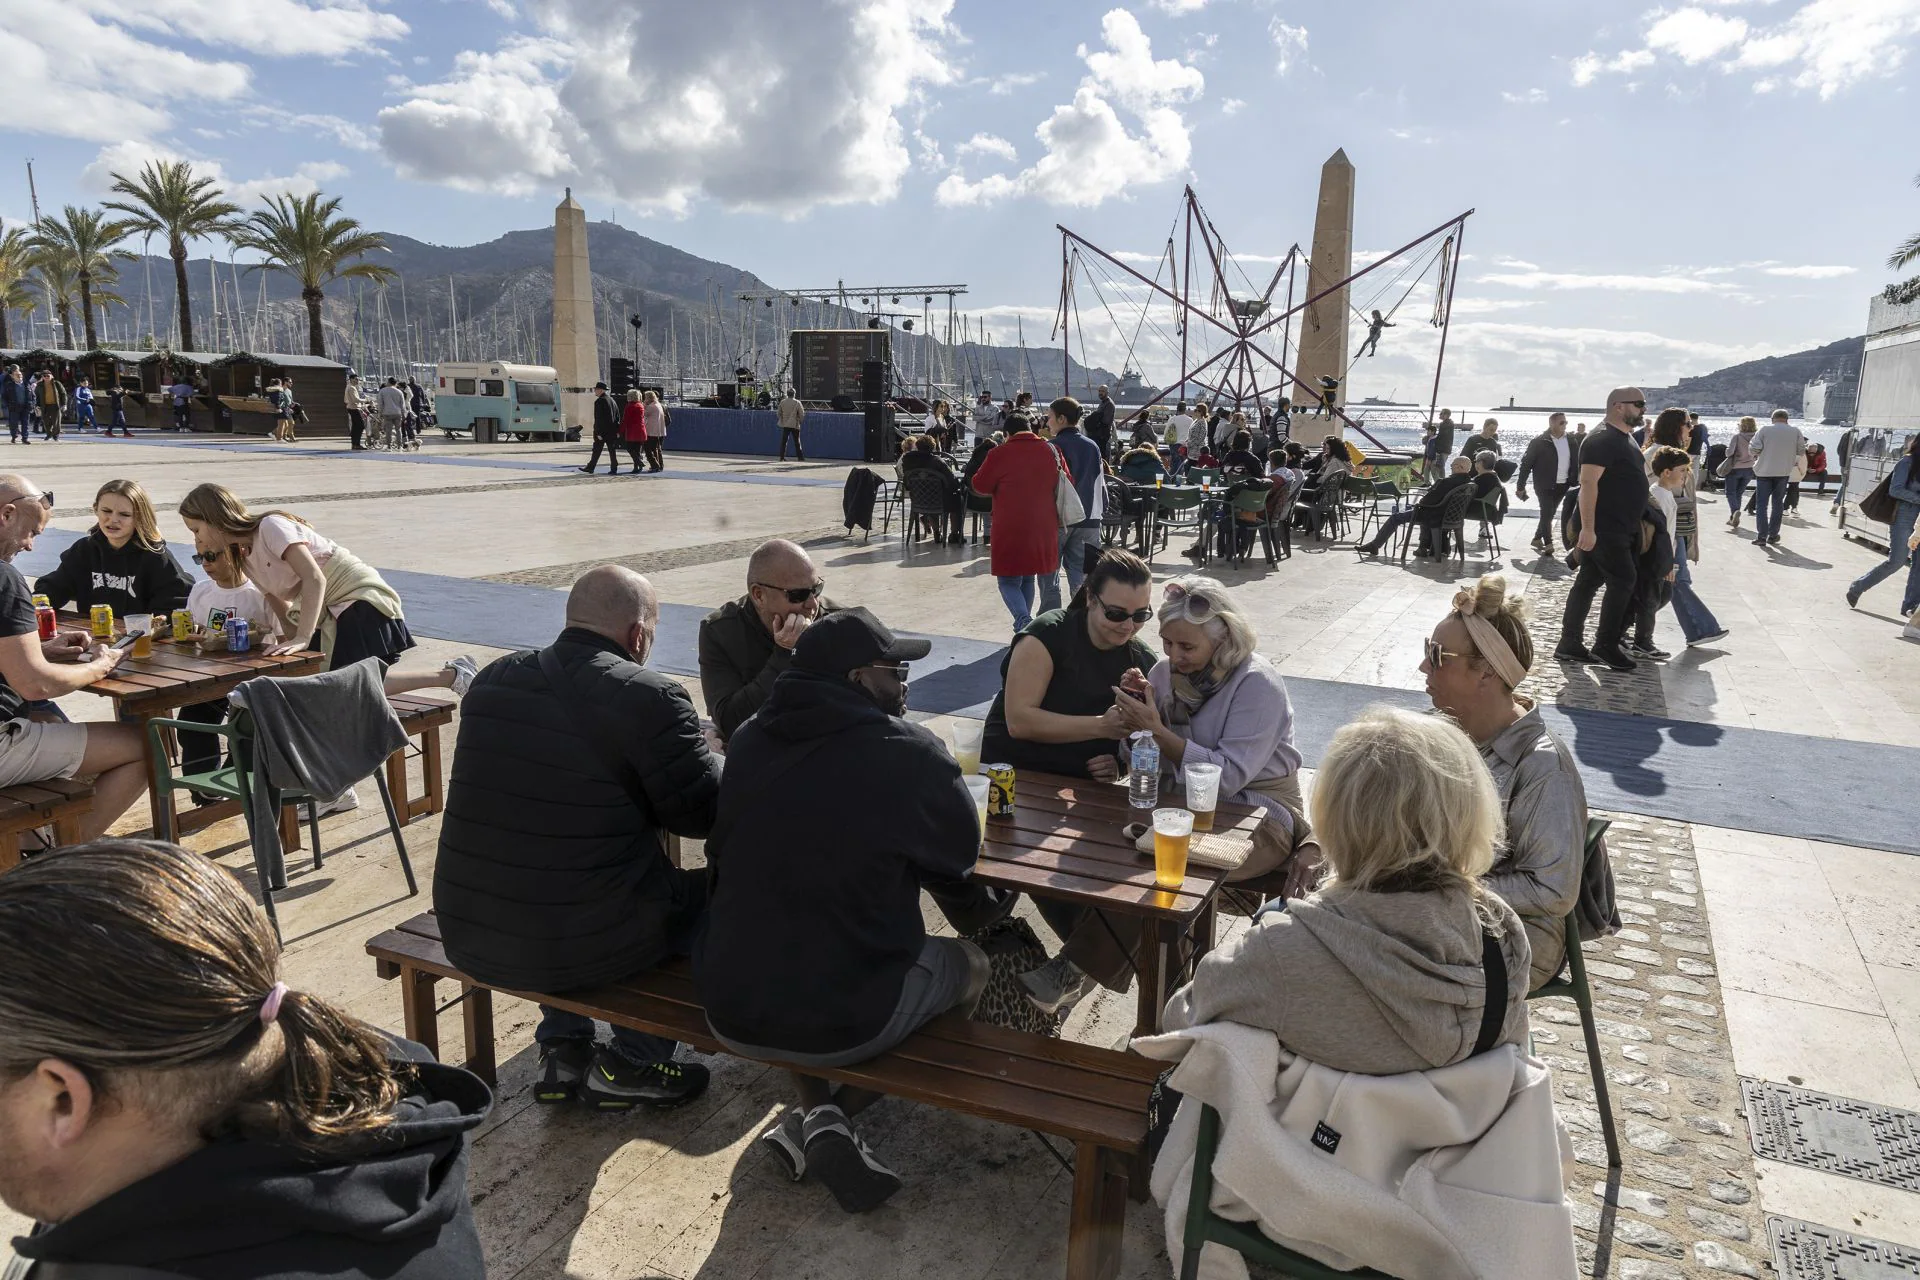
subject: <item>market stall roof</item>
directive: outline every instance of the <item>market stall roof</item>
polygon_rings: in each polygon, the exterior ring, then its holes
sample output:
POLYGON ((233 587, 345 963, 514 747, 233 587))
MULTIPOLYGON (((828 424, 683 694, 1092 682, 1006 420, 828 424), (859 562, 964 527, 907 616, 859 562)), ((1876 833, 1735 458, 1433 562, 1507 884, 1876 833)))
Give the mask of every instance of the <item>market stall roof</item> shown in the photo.
POLYGON ((213 367, 221 367, 246 362, 281 368, 296 369, 304 368, 317 369, 345 369, 345 365, 329 359, 307 355, 268 353, 257 354, 242 350, 217 359, 211 362, 213 367))

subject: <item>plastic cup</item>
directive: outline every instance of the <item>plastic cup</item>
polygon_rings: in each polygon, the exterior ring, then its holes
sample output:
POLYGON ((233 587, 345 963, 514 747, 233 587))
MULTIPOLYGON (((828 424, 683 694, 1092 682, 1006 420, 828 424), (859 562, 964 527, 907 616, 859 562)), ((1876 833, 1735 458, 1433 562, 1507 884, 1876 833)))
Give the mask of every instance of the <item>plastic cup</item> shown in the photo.
POLYGON ((1193 832, 1205 832, 1212 830, 1214 815, 1217 804, 1221 770, 1218 765, 1203 763, 1187 764, 1184 769, 1185 796, 1189 810, 1193 813, 1193 832))
POLYGON ((1171 890, 1180 888, 1185 879, 1194 815, 1186 809, 1155 809, 1153 813, 1155 860, 1155 883, 1157 888, 1171 890))
POLYGON ((973 774, 966 776, 964 780, 974 804, 983 844, 986 830, 987 814, 991 784, 989 779, 982 775, 973 774))
POLYGON ((950 729, 951 751, 963 774, 969 778, 979 772, 984 724, 976 721, 958 721, 950 729))
POLYGON ((152 653, 151 638, 153 618, 152 614, 128 614, 124 619, 127 634, 138 636, 132 648, 132 656, 136 658, 150 657, 152 653))

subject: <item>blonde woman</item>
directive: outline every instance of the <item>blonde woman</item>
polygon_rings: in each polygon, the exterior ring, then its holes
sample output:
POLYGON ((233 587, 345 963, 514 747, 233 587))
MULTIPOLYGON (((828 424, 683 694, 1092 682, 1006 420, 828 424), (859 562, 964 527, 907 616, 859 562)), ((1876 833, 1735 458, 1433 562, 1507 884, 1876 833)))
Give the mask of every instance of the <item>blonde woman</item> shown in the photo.
POLYGON ((1747 489, 1753 483, 1755 458, 1754 439, 1757 432, 1757 420, 1750 415, 1739 419, 1738 430, 1729 443, 1727 453, 1720 470, 1730 511, 1728 528, 1738 529, 1742 510, 1742 500, 1747 489))
POLYGON ((143 487, 132 479, 113 479, 100 486, 92 505, 96 523, 86 536, 67 546, 54 570, 36 580, 35 592, 48 596, 55 609, 71 606, 84 615, 96 604, 111 605, 117 618, 140 613, 163 615, 183 606, 194 583, 168 550, 160 534, 153 505, 143 487))
POLYGON ((1525 926, 1531 953, 1531 990, 1554 978, 1565 960, 1565 921, 1581 895, 1587 810, 1583 783, 1567 749, 1549 732, 1533 699, 1514 692, 1532 666, 1534 651, 1523 598, 1512 597, 1503 575, 1487 575, 1455 595, 1452 608, 1431 633, 1420 669, 1435 708, 1461 727, 1473 741, 1492 779, 1505 816, 1506 839, 1482 883, 1515 910, 1525 926))
POLYGON ((670 416, 654 390, 646 390, 643 394, 645 438, 644 449, 650 465, 648 469, 651 473, 663 470, 663 452, 670 416))
POLYGON ((1503 967, 1506 998, 1493 1044, 1526 1045, 1530 951, 1526 934, 1513 909, 1479 882, 1493 864, 1504 826, 1498 796, 1473 741, 1449 719, 1376 706, 1338 731, 1321 763, 1309 809, 1331 875, 1314 894, 1262 910, 1246 933, 1202 959, 1192 982, 1169 998, 1163 1021, 1169 1032, 1221 1021, 1270 1030, 1292 1053, 1336 1070, 1377 1076, 1427 1070, 1463 1061, 1475 1051, 1487 1002, 1490 957, 1503 967))

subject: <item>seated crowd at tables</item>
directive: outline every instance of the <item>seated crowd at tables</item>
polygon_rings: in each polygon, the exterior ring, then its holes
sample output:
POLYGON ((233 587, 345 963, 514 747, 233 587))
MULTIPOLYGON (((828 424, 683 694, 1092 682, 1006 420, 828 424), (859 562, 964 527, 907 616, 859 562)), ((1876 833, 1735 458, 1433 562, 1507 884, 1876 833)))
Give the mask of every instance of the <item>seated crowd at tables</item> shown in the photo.
MULTIPOLYGON (((568 993, 688 956, 712 1036, 735 1054, 787 1067, 794 1101, 758 1138, 787 1178, 820 1182, 848 1213, 876 1209, 904 1185, 856 1123, 880 1095, 817 1075, 885 1053, 938 1015, 973 1012, 992 976, 976 937, 1022 904, 971 877, 982 834, 962 771, 938 735, 906 717, 910 667, 931 652, 863 608, 833 603, 803 547, 774 540, 751 556, 744 593, 702 623, 698 656, 710 728, 681 684, 650 667, 661 607, 647 578, 614 564, 588 570, 567 595, 565 628, 547 648, 505 655, 466 680, 432 892, 448 958, 477 981, 508 990, 568 993), (670 863, 666 836, 706 840, 704 868, 670 863), (922 889, 952 932, 928 933, 922 889)), ((1535 657, 1522 606, 1496 575, 1461 591, 1427 638, 1422 669, 1436 715, 1373 709, 1337 731, 1307 795, 1287 687, 1234 594, 1213 578, 1188 574, 1159 587, 1136 554, 1113 547, 1095 556, 1067 602, 1028 619, 1006 654, 982 752, 1023 772, 1113 781, 1129 734, 1151 734, 1166 770, 1217 764, 1222 802, 1254 808, 1261 821, 1221 901, 1253 919, 1172 995, 1150 1053, 1168 1058, 1229 1023, 1328 1070, 1370 1078, 1451 1068, 1545 1074, 1525 1052, 1525 995, 1561 970, 1572 916, 1586 937, 1617 927, 1607 869, 1584 861, 1585 794, 1571 758, 1518 688, 1535 657)), ((274 933, 230 877, 171 845, 107 839, 38 856, 0 880, 0 1199, 42 1224, 19 1248, 26 1258, 131 1264, 196 1276, 362 1271, 425 1279, 480 1274, 466 1187, 466 1145, 491 1104, 480 1082, 282 982, 274 933), (111 940, 69 963, 73 931, 111 940), (272 1181, 274 1195, 232 1198, 250 1179, 272 1181), (249 1231, 226 1230, 244 1203, 249 1231)), ((181 507, 206 545, 235 552, 292 646, 308 644, 324 611, 336 651, 381 655, 411 645, 371 579, 304 524, 197 489, 181 507)), ((674 1042, 541 1005, 535 1099, 608 1111, 682 1106, 707 1089, 709 1068, 674 1042)), ((1014 981, 1035 1009, 1058 1015, 1100 987, 1124 991, 1142 931, 1125 917, 1034 900, 1059 950, 1014 981)), ((7 476, 0 529, 45 525, 40 490, 7 476)), ((1527 1169, 1559 1168, 1552 1129, 1519 1128, 1537 1145, 1527 1169)), ((1190 1129, 1176 1123, 1161 1162, 1191 1157, 1190 1129)), ((1028 450, 1015 430, 978 471, 1028 450)), ((1519 1178, 1486 1193, 1525 1197, 1519 1178)))

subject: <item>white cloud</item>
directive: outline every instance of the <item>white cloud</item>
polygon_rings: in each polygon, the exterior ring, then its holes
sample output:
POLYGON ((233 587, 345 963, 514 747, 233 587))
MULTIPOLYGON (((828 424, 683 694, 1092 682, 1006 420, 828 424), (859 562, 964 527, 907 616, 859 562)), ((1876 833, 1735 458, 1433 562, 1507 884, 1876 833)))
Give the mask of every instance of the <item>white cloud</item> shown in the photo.
POLYGON ((1854 274, 1858 270, 1855 266, 1839 265, 1798 265, 1796 266, 1775 266, 1763 268, 1765 274, 1774 276, 1813 279, 1832 279, 1854 274))
POLYGON ((1478 277, 1478 281, 1525 289, 1577 290, 1584 289, 1612 291, 1684 294, 1711 292, 1728 287, 1681 275, 1589 274, 1532 270, 1489 273, 1478 277))
POLYGON ((1748 70, 1762 73, 1752 82, 1753 93, 1771 93, 1786 85, 1829 98, 1865 80, 1889 75, 1905 64, 1911 42, 1920 34, 1920 0, 1808 0, 1777 24, 1767 25, 1689 5, 1670 11, 1656 9, 1646 15, 1645 48, 1625 51, 1610 59, 1591 52, 1571 61, 1573 83, 1586 86, 1604 73, 1628 74, 1652 65, 1658 55, 1669 55, 1688 65, 1713 63, 1727 71, 1748 70))
POLYGON ((1530 105, 1536 105, 1548 101, 1548 94, 1542 89, 1536 87, 1520 92, 1502 91, 1501 96, 1504 101, 1511 104, 1530 105))
POLYGON ((1185 170, 1192 150, 1189 129, 1179 107, 1200 97, 1206 84, 1202 73, 1184 60, 1154 58, 1150 41, 1131 12, 1117 8, 1104 14, 1101 25, 1104 48, 1093 51, 1083 44, 1076 51, 1088 68, 1070 103, 1062 104, 1034 131, 1045 152, 1034 165, 1016 174, 997 173, 972 182, 956 169, 936 187, 936 199, 947 205, 985 205, 1018 195, 1034 195, 1053 204, 1091 206, 1123 194, 1129 187, 1160 182, 1185 170), (1135 120, 1137 131, 1120 118, 1122 109, 1135 120))
POLYGON ((1536 264, 1523 260, 1498 255, 1494 260, 1495 265, 1504 268, 1528 271, 1537 271, 1541 269, 1536 264))
POLYGON ((105 145, 81 171, 78 184, 82 190, 103 197, 109 193, 115 172, 131 176, 152 160, 189 160, 198 176, 212 177, 230 200, 243 206, 251 206, 267 195, 286 194, 301 196, 318 191, 326 184, 348 176, 347 166, 327 160, 300 164, 290 175, 237 180, 229 176, 218 161, 187 155, 165 146, 137 140, 105 145))
POLYGON ((996 135, 981 133, 977 133, 956 148, 956 154, 963 157, 970 155, 995 156, 1010 162, 1017 160, 1017 151, 1013 143, 996 135))
POLYGON ((1229 98, 1222 101, 1221 108, 1222 114, 1232 116, 1244 109, 1247 104, 1244 100, 1236 98, 1229 98))
POLYGON ((1710 13, 1700 8, 1685 7, 1659 17, 1646 31, 1645 38, 1649 49, 1673 54, 1689 65, 1709 60, 1742 43, 1749 31, 1745 19, 1710 13))
POLYGON ((268 196, 277 195, 306 196, 320 191, 325 184, 346 176, 350 173, 346 166, 332 162, 313 162, 300 164, 291 175, 262 177, 244 181, 227 183, 226 194, 235 202, 247 207, 259 202, 268 196))
POLYGON ((1305 60, 1308 52, 1309 31, 1303 26, 1290 25, 1277 15, 1269 21, 1268 33, 1275 50, 1275 73, 1281 76, 1287 75, 1292 68, 1305 60))
POLYGON ((1649 50, 1626 50, 1609 60, 1591 52, 1574 59, 1571 64, 1572 81, 1575 86, 1585 86, 1591 83, 1601 74, 1613 74, 1628 75, 1651 66, 1656 58, 1649 50))
POLYGON ((118 0, 60 0, 56 6, 107 24, 118 24, 152 36, 182 38, 203 44, 230 47, 269 57, 341 57, 361 50, 369 44, 402 39, 411 29, 399 16, 373 8, 361 0, 144 0, 133 6, 118 0))
POLYGON ((1195 13, 1204 9, 1210 0, 1152 0, 1153 7, 1164 13, 1177 16, 1195 13))
POLYGON ((1042 72, 1022 72, 1001 74, 991 77, 992 82, 989 91, 993 96, 1011 96, 1017 89, 1027 87, 1040 82, 1046 77, 1042 72))
POLYGON ((541 34, 511 36, 492 52, 462 51, 445 80, 408 88, 406 100, 379 113, 381 146, 404 176, 489 193, 524 194, 568 183, 631 205, 682 214, 704 197, 730 208, 797 214, 821 204, 887 201, 913 163, 901 117, 931 87, 957 80, 944 51, 953 0, 734 0, 720 22, 711 7, 666 0, 548 0, 530 13, 541 34))

